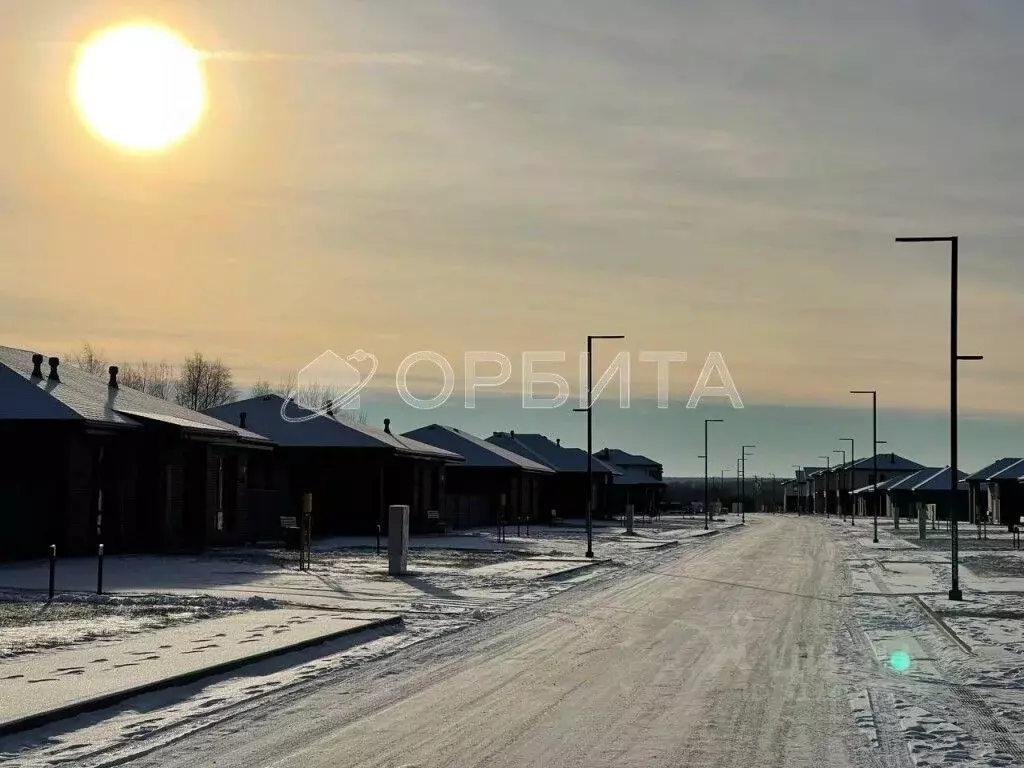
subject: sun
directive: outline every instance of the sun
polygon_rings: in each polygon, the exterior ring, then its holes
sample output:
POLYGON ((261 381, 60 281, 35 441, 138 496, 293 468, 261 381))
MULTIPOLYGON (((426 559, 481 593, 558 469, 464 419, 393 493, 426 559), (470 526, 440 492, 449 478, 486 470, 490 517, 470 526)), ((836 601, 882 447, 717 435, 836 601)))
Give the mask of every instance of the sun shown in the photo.
POLYGON ((73 102, 83 122, 92 133, 104 141, 131 152, 150 153, 163 151, 179 143, 197 128, 206 110, 207 90, 200 55, 187 41, 174 32, 157 24, 136 22, 107 29, 88 39, 80 48, 72 71, 71 92, 73 102))

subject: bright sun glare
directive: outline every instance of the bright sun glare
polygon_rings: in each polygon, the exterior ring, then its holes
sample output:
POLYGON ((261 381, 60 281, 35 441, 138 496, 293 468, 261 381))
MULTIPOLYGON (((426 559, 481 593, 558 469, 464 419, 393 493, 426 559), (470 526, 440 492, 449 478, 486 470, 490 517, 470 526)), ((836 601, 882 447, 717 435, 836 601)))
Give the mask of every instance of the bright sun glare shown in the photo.
POLYGON ((196 128, 206 108, 206 87, 199 55, 187 41, 168 29, 149 23, 134 23, 108 29, 93 36, 81 46, 72 75, 72 95, 80 116, 88 128, 100 138, 123 149, 136 152, 158 152, 175 145, 196 128))

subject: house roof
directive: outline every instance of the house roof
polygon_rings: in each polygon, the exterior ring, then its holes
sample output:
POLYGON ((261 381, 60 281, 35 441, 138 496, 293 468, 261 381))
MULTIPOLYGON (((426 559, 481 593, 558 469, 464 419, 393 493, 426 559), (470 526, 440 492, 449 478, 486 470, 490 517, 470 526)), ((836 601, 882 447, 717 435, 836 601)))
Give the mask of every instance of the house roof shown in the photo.
POLYGON ((609 448, 605 448, 593 454, 599 459, 621 467, 638 467, 642 466, 651 467, 663 467, 660 463, 640 454, 633 454, 619 449, 609 448))
POLYGON ((1024 458, 1008 457, 998 460, 983 468, 967 476, 965 480, 988 482, 998 480, 1008 480, 1017 479, 1024 474, 1024 458))
MULTIPOLYGON (((510 432, 496 432, 486 441, 542 464, 557 472, 587 472, 588 454, 584 450, 562 446, 541 434, 522 434, 510 432)), ((620 471, 597 458, 592 458, 592 472, 602 474, 620 474, 620 471)))
POLYGON ((487 468, 516 468, 526 472, 550 474, 554 471, 545 465, 454 427, 435 424, 406 432, 403 436, 461 455, 466 462, 461 466, 487 468))
POLYGON ((152 421, 170 424, 187 431, 215 435, 257 443, 268 443, 267 438, 255 432, 237 427, 163 399, 123 386, 115 389, 109 386, 109 379, 91 374, 70 364, 58 364, 59 382, 49 379, 49 363, 45 360, 42 366, 43 378, 32 378, 34 352, 0 346, 0 420, 51 420, 82 421, 90 424, 120 428, 139 428, 143 422, 152 421))
MULTIPOLYGON (((877 490, 882 491, 890 489, 893 484, 905 478, 899 477, 878 481, 877 490)), ((876 486, 872 483, 859 488, 855 489, 850 493, 857 495, 858 494, 872 493, 876 490, 876 486)))
MULTIPOLYGON (((951 475, 951 467, 941 467, 935 471, 931 468, 918 473, 913 477, 912 486, 908 489, 914 492, 937 491, 948 491, 950 487, 951 475)), ((967 473, 957 470, 958 490, 967 490, 967 484, 963 481, 967 473)))
POLYGON ((612 477, 612 484, 618 486, 663 486, 666 484, 652 477, 644 470, 637 467, 627 466, 618 466, 621 473, 612 477))
POLYGON ((325 415, 319 415, 277 395, 272 394, 240 401, 209 409, 206 413, 238 425, 242 412, 246 414, 246 426, 258 430, 283 447, 305 447, 369 449, 387 449, 399 454, 461 462, 461 455, 406 437, 395 435, 374 427, 325 415))

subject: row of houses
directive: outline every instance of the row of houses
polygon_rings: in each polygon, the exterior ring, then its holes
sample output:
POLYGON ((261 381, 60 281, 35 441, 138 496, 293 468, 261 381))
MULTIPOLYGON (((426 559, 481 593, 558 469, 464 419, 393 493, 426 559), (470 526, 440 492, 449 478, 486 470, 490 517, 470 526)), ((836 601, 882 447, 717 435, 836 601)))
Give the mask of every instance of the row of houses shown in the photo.
MULTIPOLYGON (((442 526, 455 528, 585 516, 587 499, 588 453, 540 435, 498 431, 484 439, 453 427, 436 424, 398 434, 386 418, 382 429, 358 423, 331 412, 311 412, 292 400, 270 395, 228 404, 200 413, 120 385, 116 366, 103 378, 31 351, 0 347, 0 435, 6 448, 0 467, 0 558, 37 557, 54 543, 62 554, 91 553, 102 542, 108 552, 173 552, 278 539, 282 517, 299 515, 304 494, 313 494, 315 535, 386 533, 388 505, 409 504, 413 529, 422 533, 442 526)), ((595 516, 614 517, 632 503, 638 515, 658 508, 663 489, 661 465, 646 457, 606 448, 590 458, 595 516)))
POLYGON ((985 522, 1012 528, 1021 522, 1021 503, 1024 499, 1024 458, 1002 458, 970 474, 958 470, 955 500, 951 490, 951 467, 929 467, 892 452, 827 467, 804 467, 796 472, 795 478, 784 483, 784 510, 805 513, 851 516, 873 516, 877 504, 878 515, 886 517, 917 519, 922 506, 938 519, 955 519, 972 523, 985 522))

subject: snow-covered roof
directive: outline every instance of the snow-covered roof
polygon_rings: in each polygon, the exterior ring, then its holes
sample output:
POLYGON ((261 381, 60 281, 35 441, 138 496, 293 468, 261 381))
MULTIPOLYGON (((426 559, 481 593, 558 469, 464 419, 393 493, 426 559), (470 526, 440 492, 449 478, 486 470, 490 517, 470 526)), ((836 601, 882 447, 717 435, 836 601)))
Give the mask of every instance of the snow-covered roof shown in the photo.
MULTIPOLYGON (((509 432, 495 432, 487 441, 549 467, 556 472, 586 472, 588 465, 588 454, 584 450, 562 446, 541 434, 524 434, 509 432)), ((619 470, 593 456, 591 463, 593 473, 619 475, 619 470)))
POLYGON ((1008 480, 1019 479, 1024 473, 1024 458, 1012 457, 1002 458, 979 470, 968 475, 966 479, 971 481, 992 482, 998 480, 1008 480))
POLYGON ((271 394, 224 405, 207 410, 208 414, 239 425, 242 412, 246 414, 247 427, 258 430, 283 447, 318 447, 388 449, 400 454, 455 461, 463 461, 460 455, 410 438, 393 434, 352 420, 317 414, 275 394, 271 394), (282 406, 288 419, 282 418, 282 406))
POLYGON ((403 437, 410 438, 461 455, 466 461, 460 466, 495 468, 517 468, 527 472, 550 474, 554 471, 546 466, 481 438, 454 427, 434 424, 404 433, 403 437))
POLYGON ((642 467, 663 467, 660 463, 643 455, 630 453, 620 449, 610 448, 604 448, 594 454, 599 459, 610 463, 620 467, 627 467, 631 466, 642 467))
MULTIPOLYGON (((946 491, 950 490, 951 474, 951 467, 941 467, 936 471, 929 469, 915 475, 911 487, 906 489, 915 492, 940 491, 946 491)), ((967 491, 967 484, 963 481, 967 473, 957 470, 958 490, 967 491)))
POLYGON ((612 484, 618 486, 656 486, 665 485, 664 483, 651 476, 645 471, 639 468, 618 466, 618 470, 622 473, 612 477, 612 484))
POLYGON ((146 421, 169 424, 187 431, 215 435, 257 443, 269 443, 265 436, 189 409, 170 401, 123 386, 111 387, 109 377, 96 376, 70 364, 57 364, 58 379, 50 379, 50 365, 47 357, 41 365, 42 377, 33 377, 33 351, 0 346, 0 420, 49 420, 82 421, 90 424, 129 429, 138 428, 146 421))

